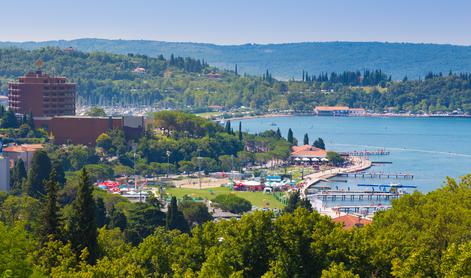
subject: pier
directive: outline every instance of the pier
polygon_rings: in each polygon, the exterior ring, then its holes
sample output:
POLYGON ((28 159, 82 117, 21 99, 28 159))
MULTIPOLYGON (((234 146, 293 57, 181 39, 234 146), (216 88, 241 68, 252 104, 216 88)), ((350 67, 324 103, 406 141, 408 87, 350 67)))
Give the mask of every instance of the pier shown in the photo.
POLYGON ((390 152, 382 149, 383 150, 366 150, 358 151, 344 152, 341 154, 346 154, 352 156, 375 156, 386 155, 390 155, 390 152))
POLYGON ((413 179, 415 175, 411 174, 407 174, 397 173, 396 174, 390 173, 342 173, 337 176, 353 178, 367 178, 390 179, 394 178, 395 179, 413 179))
POLYGON ((343 201, 348 200, 352 201, 357 200, 389 200, 398 198, 403 195, 403 193, 393 192, 386 192, 364 191, 325 191, 309 195, 309 198, 316 198, 323 201, 343 201))

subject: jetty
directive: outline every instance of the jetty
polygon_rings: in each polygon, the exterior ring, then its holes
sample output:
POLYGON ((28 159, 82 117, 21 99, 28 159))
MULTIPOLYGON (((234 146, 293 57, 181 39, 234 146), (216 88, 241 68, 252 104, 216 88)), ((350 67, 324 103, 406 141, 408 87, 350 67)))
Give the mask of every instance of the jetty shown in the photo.
POLYGON ((305 184, 301 191, 301 196, 305 199, 307 196, 307 192, 308 188, 314 185, 323 180, 327 180, 340 174, 345 173, 352 173, 364 171, 372 166, 372 164, 370 160, 360 157, 352 157, 352 165, 348 167, 344 168, 336 168, 319 172, 309 175, 305 176, 305 184))
POLYGON ((355 178, 364 178, 391 179, 413 179, 414 175, 413 174, 395 173, 369 173, 362 172, 358 173, 342 173, 337 176, 355 178))
POLYGON ((403 195, 403 193, 393 192, 369 191, 334 191, 330 190, 328 191, 324 191, 316 193, 309 195, 309 199, 314 198, 321 199, 319 200, 326 201, 330 200, 333 201, 338 201, 336 200, 343 201, 348 200, 352 201, 357 200, 387 200, 396 199, 403 195))
POLYGON ((364 150, 358 151, 344 152, 341 154, 346 154, 352 156, 375 156, 386 155, 390 155, 390 152, 383 149, 379 149, 381 150, 364 150))

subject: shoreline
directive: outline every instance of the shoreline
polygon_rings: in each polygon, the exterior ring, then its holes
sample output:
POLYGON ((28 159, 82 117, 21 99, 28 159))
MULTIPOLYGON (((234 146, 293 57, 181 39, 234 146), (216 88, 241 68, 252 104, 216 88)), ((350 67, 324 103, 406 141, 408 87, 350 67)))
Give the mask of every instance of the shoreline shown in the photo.
POLYGON ((222 118, 216 118, 215 120, 223 121, 230 120, 243 120, 261 118, 268 118, 289 117, 300 116, 300 117, 304 116, 309 117, 324 117, 328 118, 332 117, 337 118, 444 118, 467 119, 471 119, 471 115, 422 115, 400 114, 369 114, 358 116, 320 116, 313 114, 289 113, 291 114, 274 114, 252 115, 242 116, 238 117, 222 118))

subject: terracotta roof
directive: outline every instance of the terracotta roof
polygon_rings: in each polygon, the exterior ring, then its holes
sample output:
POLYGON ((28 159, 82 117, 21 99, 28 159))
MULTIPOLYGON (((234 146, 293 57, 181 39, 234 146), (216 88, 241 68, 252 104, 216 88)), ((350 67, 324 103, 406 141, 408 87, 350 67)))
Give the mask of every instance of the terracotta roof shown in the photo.
POLYGON ((370 224, 372 221, 368 219, 357 216, 346 214, 346 215, 338 217, 333 219, 333 222, 338 223, 343 223, 343 226, 345 230, 347 230, 351 229, 356 226, 357 227, 362 227, 362 226, 370 224))
POLYGON ((296 157, 326 157, 327 153, 325 150, 308 145, 303 145, 305 146, 293 146, 292 149, 291 156, 296 157))
POLYGON ((43 145, 41 144, 27 144, 23 145, 17 145, 4 148, 3 147, 3 152, 33 152, 35 151, 43 148, 43 145))
POLYGON ((327 111, 338 111, 349 110, 349 107, 343 106, 317 106, 316 105, 315 110, 320 111, 318 110, 327 111))

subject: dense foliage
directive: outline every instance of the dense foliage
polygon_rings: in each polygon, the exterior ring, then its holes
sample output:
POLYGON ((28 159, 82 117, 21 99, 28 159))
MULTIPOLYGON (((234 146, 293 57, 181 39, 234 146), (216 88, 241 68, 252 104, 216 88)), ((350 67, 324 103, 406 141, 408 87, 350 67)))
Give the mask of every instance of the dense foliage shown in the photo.
POLYGON ((369 68, 379 68, 393 75, 393 79, 399 79, 406 75, 415 79, 422 77, 429 71, 441 72, 456 71, 471 71, 471 47, 454 45, 398 43, 364 42, 310 42, 262 45, 258 44, 250 44, 226 46, 210 44, 135 40, 78 39, 67 41, 26 42, 20 43, 2 42, 0 46, 4 47, 13 46, 28 49, 35 49, 47 46, 70 47, 86 52, 105 51, 120 54, 137 53, 156 57, 161 54, 168 58, 172 54, 199 58, 207 60, 210 64, 227 69, 233 69, 237 63, 239 73, 246 73, 260 75, 268 68, 275 77, 287 79, 294 77, 300 79, 302 69, 314 74, 322 72, 341 72, 345 70, 353 70, 369 68))
POLYGON ((208 66, 204 61, 188 58, 176 57, 172 55, 166 60, 162 55, 155 58, 136 54, 120 55, 101 52, 84 53, 77 51, 66 51, 56 48, 46 48, 30 51, 15 49, 0 49, 0 71, 1 93, 7 94, 7 82, 25 73, 28 69, 32 69, 35 61, 39 58, 45 62, 45 71, 66 76, 77 83, 78 99, 79 104, 124 106, 131 105, 148 105, 166 108, 204 110, 211 105, 218 105, 229 108, 249 107, 256 110, 267 111, 291 110, 297 112, 312 112, 315 105, 346 105, 352 107, 361 107, 381 112, 386 110, 421 113, 460 110, 471 112, 471 80, 469 74, 453 74, 446 69, 446 74, 428 73, 423 80, 410 80, 405 76, 398 77, 400 81, 395 81, 383 70, 344 71, 311 73, 300 69, 298 81, 294 80, 284 81, 276 80, 268 69, 260 76, 239 75, 234 71, 216 69, 208 66), (135 72, 139 67, 145 71, 135 72))
POLYGON ((414 193, 394 201, 392 209, 377 214, 372 225, 345 231, 340 224, 334 224, 329 218, 303 208, 299 208, 276 217, 269 212, 256 212, 244 215, 241 219, 206 223, 193 228, 190 233, 163 229, 164 223, 155 223, 146 238, 133 247, 126 241, 126 231, 106 226, 97 230, 98 260, 94 264, 87 263, 88 251, 77 257, 72 244, 66 241, 52 239, 42 244, 38 242, 35 230, 37 218, 31 208, 41 206, 40 201, 28 197, 2 196, 0 207, 0 250, 2 257, 0 261, 0 273, 6 276, 50 275, 54 277, 150 277, 325 277, 465 277, 471 275, 470 263, 471 221, 471 176, 466 176, 459 184, 450 178, 444 187, 428 194, 414 193))

